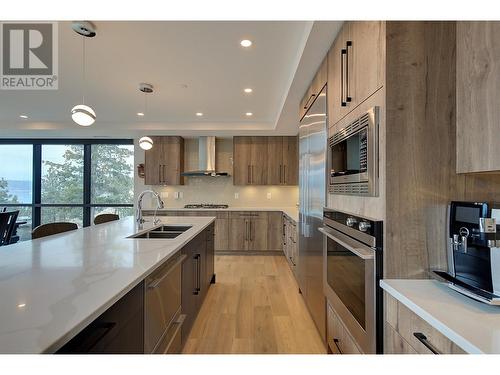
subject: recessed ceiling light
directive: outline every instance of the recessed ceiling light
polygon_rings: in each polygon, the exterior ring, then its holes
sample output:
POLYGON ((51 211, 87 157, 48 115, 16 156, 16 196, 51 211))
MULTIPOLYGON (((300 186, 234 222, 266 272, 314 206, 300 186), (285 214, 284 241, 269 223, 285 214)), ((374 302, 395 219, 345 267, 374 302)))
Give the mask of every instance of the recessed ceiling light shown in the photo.
POLYGON ((19 115, 19 117, 23 119, 27 119, 29 117, 26 115, 19 115))
POLYGON ((245 39, 240 42, 241 46, 246 48, 251 46, 252 45, 252 41, 247 39, 245 39))
POLYGON ((251 112, 247 112, 245 115, 248 117, 252 116, 254 114, 251 112))
POLYGON ((246 93, 251 93, 254 91, 250 88, 245 88, 244 91, 246 93))
POLYGON ((16 306, 19 308, 24 308, 26 305, 26 303, 21 303, 16 306))
POLYGON ((204 115, 202 114, 204 113, 198 112, 197 111, 196 116, 200 117, 204 115))
POLYGON ((140 112, 139 112, 138 111, 137 116, 142 116, 140 117, 144 116, 144 113, 140 112))

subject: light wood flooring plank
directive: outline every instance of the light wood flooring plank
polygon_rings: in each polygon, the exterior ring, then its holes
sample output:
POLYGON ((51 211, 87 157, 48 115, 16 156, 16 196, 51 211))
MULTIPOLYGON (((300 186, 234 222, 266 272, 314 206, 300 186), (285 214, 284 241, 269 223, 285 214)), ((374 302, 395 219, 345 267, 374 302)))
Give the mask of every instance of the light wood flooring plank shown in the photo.
POLYGON ((227 354, 231 353, 246 354, 296 354, 300 353, 317 354, 326 354, 326 348, 319 335, 305 305, 292 272, 283 256, 256 256, 218 255, 215 260, 217 283, 211 286, 183 350, 186 354, 205 354, 210 353, 227 354))

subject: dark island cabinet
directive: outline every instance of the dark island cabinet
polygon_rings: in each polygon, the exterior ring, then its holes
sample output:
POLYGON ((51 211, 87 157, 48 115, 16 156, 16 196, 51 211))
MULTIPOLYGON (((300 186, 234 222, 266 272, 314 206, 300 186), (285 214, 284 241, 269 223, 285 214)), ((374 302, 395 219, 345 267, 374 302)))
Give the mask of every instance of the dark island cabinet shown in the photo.
POLYGON ((61 348, 57 353, 64 354, 140 354, 144 353, 144 283, 141 282, 85 328, 76 336, 61 348))

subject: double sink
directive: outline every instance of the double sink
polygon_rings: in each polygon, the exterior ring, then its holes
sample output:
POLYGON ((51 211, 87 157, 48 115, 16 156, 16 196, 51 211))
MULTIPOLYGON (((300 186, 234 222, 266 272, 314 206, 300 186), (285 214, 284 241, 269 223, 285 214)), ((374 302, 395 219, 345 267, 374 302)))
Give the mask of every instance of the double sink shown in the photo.
POLYGON ((191 225, 164 225, 157 227, 145 232, 138 234, 132 235, 127 238, 142 239, 173 239, 177 237, 192 227, 191 225))

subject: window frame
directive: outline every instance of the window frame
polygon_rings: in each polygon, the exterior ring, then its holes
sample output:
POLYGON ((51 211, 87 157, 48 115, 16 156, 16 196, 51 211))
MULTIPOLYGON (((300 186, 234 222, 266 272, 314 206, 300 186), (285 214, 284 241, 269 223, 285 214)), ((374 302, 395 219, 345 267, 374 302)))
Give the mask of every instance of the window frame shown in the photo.
POLYGON ((32 207, 32 229, 41 224, 41 211, 43 207, 82 207, 83 211, 83 227, 89 227, 92 223, 91 213, 93 207, 133 207, 133 204, 117 204, 91 203, 91 153, 92 145, 98 144, 121 145, 134 145, 134 139, 120 139, 104 138, 100 139, 52 138, 43 139, 33 138, 5 138, 0 140, 0 145, 20 145, 31 144, 33 148, 32 194, 32 203, 0 203, 2 207, 32 207), (65 204, 41 203, 41 196, 42 168, 42 145, 83 145, 84 149, 83 160, 84 158, 83 183, 83 204, 65 204))

